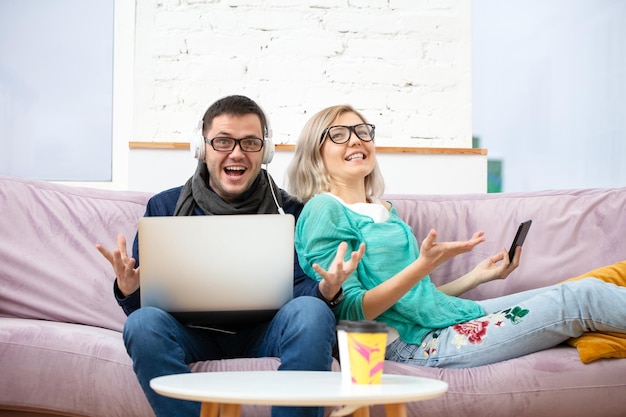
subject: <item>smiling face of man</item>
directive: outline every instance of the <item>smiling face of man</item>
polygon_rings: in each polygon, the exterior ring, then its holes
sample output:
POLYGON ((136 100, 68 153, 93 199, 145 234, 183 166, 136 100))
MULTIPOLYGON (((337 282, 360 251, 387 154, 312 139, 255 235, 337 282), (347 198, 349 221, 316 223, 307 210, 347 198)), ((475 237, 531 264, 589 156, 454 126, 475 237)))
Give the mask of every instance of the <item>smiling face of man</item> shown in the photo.
MULTIPOLYGON (((207 142, 205 160, 210 176, 209 185, 224 201, 229 202, 243 194, 251 187, 261 170, 263 150, 256 152, 244 152, 237 143, 233 150, 228 152, 217 151, 207 142)), ((241 115, 221 114, 213 119, 209 130, 204 132, 204 136, 208 142, 217 137, 225 137, 237 139, 246 138, 264 138, 260 117, 253 113, 241 115)))

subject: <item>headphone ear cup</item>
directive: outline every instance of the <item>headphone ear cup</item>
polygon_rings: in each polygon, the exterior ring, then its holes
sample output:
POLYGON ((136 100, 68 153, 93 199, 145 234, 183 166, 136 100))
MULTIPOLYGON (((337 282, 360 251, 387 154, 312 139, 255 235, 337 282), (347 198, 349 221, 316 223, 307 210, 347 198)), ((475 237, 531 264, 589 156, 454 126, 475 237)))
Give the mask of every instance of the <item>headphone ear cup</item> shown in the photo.
POLYGON ((204 160, 205 156, 205 145, 204 138, 202 135, 202 129, 199 129, 193 137, 190 143, 190 150, 193 157, 199 160, 204 160))
POLYGON ((262 163, 264 164, 268 164, 272 161, 275 151, 275 147, 271 138, 267 138, 264 140, 263 153, 263 158, 262 163))

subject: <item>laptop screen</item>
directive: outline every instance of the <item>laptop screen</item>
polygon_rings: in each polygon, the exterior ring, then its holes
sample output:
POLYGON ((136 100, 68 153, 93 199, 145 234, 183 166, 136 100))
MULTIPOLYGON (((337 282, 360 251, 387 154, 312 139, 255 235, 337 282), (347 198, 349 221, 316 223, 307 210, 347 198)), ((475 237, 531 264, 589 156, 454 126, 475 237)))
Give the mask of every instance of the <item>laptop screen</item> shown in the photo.
POLYGON ((145 217, 139 220, 139 241, 141 302, 142 306, 154 306, 167 311, 186 324, 243 324, 271 319, 277 310, 293 297, 294 242, 294 219, 293 215, 268 214, 249 215, 189 216, 145 217))

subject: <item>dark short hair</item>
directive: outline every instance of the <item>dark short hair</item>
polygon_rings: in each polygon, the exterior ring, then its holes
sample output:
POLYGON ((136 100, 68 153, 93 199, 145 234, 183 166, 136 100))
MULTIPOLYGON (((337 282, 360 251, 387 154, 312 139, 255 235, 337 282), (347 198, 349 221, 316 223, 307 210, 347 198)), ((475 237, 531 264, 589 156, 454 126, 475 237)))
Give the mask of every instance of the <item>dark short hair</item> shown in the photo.
POLYGON ((211 128, 214 118, 224 114, 241 116, 249 114, 255 114, 259 117, 264 137, 268 137, 269 133, 269 129, 266 116, 260 106, 254 101, 246 96, 238 95, 231 95, 219 99, 208 108, 203 117, 203 132, 211 128))

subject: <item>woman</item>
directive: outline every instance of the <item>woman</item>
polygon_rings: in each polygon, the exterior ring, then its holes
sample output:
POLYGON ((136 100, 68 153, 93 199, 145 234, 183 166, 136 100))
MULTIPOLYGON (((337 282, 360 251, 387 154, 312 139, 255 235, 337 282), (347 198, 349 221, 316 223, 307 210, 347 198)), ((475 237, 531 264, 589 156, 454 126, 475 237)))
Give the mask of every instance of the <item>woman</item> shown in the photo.
POLYGON ((392 204, 380 199, 384 186, 377 162, 374 142, 375 127, 353 108, 345 105, 329 107, 314 115, 304 127, 297 144, 295 156, 289 168, 289 191, 306 204, 296 226, 296 248, 303 271, 324 283, 325 294, 335 294, 335 313, 338 319, 357 320, 376 320, 386 323, 391 330, 385 359, 425 366, 450 367, 472 367, 509 359, 552 347, 571 338, 592 331, 626 333, 626 289, 591 278, 478 302, 457 298, 463 293, 485 282, 505 278, 520 264, 521 246, 511 262, 505 249, 481 262, 467 274, 437 289, 428 276, 434 268, 456 255, 469 251, 485 240, 482 232, 477 232, 467 241, 437 243, 437 233, 432 229, 419 248, 411 228, 401 220, 392 204), (352 255, 344 262, 345 253, 352 255))

